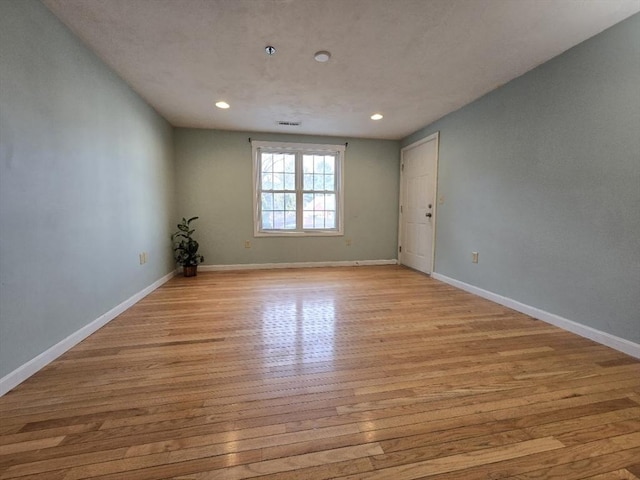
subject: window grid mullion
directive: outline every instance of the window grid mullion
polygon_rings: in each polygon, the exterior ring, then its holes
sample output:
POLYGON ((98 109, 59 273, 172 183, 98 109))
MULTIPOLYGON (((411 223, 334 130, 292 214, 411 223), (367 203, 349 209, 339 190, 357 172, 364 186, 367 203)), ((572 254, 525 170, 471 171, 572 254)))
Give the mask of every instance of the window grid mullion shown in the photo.
POLYGON ((296 231, 303 231, 303 194, 302 196, 303 181, 302 152, 296 152, 296 161, 295 165, 296 181, 296 231))

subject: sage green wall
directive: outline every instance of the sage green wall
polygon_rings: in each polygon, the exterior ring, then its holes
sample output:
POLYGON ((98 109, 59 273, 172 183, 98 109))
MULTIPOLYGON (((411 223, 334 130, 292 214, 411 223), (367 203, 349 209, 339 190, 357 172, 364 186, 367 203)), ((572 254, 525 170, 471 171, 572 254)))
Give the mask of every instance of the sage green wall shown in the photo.
POLYGON ((404 145, 440 130, 439 192, 445 202, 438 206, 436 272, 640 344, 640 15, 636 15, 403 140, 404 145), (471 264, 471 251, 479 251, 479 264, 471 264))
POLYGON ((60 23, 40 2, 34 0, 0 1, 0 379, 174 269, 168 237, 175 220, 172 128, 60 23), (149 262, 140 267, 137 254, 147 251, 149 262))
POLYGON ((206 265, 219 265, 389 259, 397 259, 397 223, 399 176, 399 144, 395 141, 266 134, 180 128, 175 130, 178 201, 180 216, 200 216, 196 224, 196 238, 200 243, 206 265), (348 142, 345 158, 345 237, 253 238, 252 181, 252 152, 248 137, 255 140, 342 144, 348 142), (244 247, 246 239, 252 242, 250 250, 244 247), (351 239, 351 246, 346 245, 345 239, 351 239))

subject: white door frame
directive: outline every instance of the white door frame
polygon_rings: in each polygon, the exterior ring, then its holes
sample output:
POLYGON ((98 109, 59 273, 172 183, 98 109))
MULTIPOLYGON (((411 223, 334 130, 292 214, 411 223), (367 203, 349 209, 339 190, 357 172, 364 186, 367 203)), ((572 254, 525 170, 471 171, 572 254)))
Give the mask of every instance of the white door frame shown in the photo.
MULTIPOLYGON (((402 214, 400 210, 402 206, 404 182, 403 173, 403 168, 405 151, 411 149, 435 139, 436 145, 436 155, 434 173, 434 191, 433 212, 432 223, 433 227, 432 235, 431 268, 429 275, 435 271, 435 255, 436 239, 438 192, 438 176, 439 154, 439 130, 437 132, 406 146, 401 149, 400 176, 400 184, 398 220, 399 224, 398 233, 398 245, 402 247, 402 214)), ((398 251, 398 262, 402 265, 402 252, 398 251)))

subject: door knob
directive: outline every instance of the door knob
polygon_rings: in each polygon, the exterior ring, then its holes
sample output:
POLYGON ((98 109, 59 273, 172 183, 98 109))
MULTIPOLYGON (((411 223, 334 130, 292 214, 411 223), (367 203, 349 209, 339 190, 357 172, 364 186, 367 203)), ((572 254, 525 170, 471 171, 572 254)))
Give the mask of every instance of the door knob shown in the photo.
POLYGON ((430 213, 426 213, 426 215, 424 215, 428 218, 431 218, 432 216, 432 214, 430 213))

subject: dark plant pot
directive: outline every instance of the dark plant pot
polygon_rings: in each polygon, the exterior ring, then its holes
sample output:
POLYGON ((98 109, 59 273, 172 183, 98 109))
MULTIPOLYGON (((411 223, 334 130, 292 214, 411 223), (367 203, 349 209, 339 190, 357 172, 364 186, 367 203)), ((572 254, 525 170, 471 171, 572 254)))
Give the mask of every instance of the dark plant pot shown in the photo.
POLYGON ((190 277, 197 276, 197 265, 193 265, 191 266, 183 266, 183 271, 184 277, 190 277))

